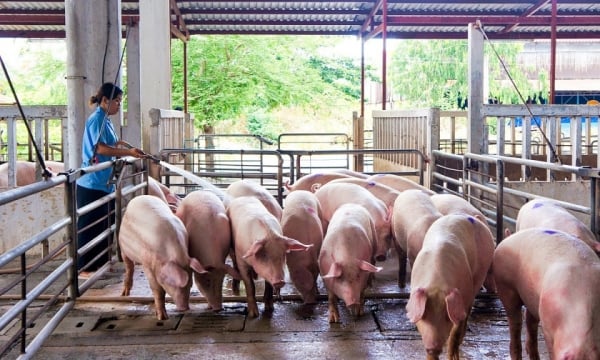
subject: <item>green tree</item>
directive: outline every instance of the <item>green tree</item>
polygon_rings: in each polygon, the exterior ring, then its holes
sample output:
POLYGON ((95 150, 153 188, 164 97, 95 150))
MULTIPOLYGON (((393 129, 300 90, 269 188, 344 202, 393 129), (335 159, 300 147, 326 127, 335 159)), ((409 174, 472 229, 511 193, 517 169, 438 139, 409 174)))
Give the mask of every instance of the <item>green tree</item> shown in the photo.
MULTIPOLYGON (((340 97, 355 95, 355 91, 360 88, 356 80, 360 73, 358 67, 348 67, 345 72, 325 71, 322 65, 327 60, 315 60, 318 48, 328 45, 333 45, 340 40, 319 37, 263 36, 214 36, 192 37, 187 45, 188 61, 188 111, 194 114, 197 124, 207 132, 217 123, 224 120, 238 119, 244 116, 252 119, 252 129, 265 129, 274 127, 260 125, 260 121, 273 121, 266 115, 271 110, 284 106, 309 106, 313 108, 325 107, 340 97), (348 76, 348 83, 354 83, 357 88, 350 91, 344 88, 343 81, 335 82, 342 76, 348 76)), ((183 90, 182 43, 177 41, 172 46, 173 104, 183 104, 183 90)))
MULTIPOLYGON (((425 107, 436 106, 442 109, 455 109, 466 99, 468 92, 468 45, 466 40, 406 40, 400 42, 391 55, 391 65, 388 71, 396 98, 400 99, 402 107, 425 107)), ((500 61, 492 50, 491 45, 488 43, 484 46, 489 68, 489 95, 503 103, 515 103, 520 102, 515 89, 508 81, 508 77, 500 61)), ((532 66, 526 69, 517 66, 517 55, 522 49, 522 43, 512 42, 493 43, 495 50, 508 69, 520 92, 524 94, 546 90, 540 88, 536 89, 528 80, 526 74, 534 70, 532 66)), ((543 74, 538 77, 543 78, 543 74)))
MULTIPOLYGON (((46 105, 67 104, 66 77, 66 45, 62 42, 41 42, 36 43, 28 42, 19 43, 20 47, 18 51, 20 60, 18 64, 10 64, 3 58, 19 100, 24 105, 46 105)), ((0 77, 0 94, 13 99, 13 95, 3 73, 0 77)))

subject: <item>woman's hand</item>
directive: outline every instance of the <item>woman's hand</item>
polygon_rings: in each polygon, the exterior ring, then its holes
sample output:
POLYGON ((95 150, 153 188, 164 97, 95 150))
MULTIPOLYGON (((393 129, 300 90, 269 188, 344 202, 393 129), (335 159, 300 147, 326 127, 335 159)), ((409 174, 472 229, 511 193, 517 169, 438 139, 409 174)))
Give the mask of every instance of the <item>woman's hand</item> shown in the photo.
POLYGON ((144 158, 148 156, 146 153, 139 149, 134 147, 133 147, 129 149, 130 155, 131 156, 138 158, 144 158))

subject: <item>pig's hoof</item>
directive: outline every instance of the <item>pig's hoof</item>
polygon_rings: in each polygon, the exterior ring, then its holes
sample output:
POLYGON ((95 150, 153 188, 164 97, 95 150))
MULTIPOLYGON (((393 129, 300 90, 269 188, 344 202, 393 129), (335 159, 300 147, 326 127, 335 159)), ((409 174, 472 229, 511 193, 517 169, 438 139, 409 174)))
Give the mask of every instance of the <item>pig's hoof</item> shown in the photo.
POLYGON ((259 316, 259 312, 257 307, 251 307, 249 306, 247 310, 249 319, 250 318, 257 318, 259 316))
POLYGON ((339 314, 335 314, 331 313, 329 315, 329 323, 339 323, 340 321, 339 314))

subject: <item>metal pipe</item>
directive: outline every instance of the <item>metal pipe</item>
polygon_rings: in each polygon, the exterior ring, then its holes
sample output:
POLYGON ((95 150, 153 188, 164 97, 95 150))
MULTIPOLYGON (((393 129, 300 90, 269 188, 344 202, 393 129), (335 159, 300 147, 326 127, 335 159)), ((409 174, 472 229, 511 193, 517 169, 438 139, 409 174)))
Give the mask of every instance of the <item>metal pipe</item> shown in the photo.
POLYGON ((32 358, 42 346, 45 341, 51 336, 53 332, 58 326, 63 319, 66 318, 69 313, 74 307, 76 301, 69 301, 62 306, 59 310, 48 322, 33 339, 22 354, 16 359, 20 360, 24 360, 32 358))

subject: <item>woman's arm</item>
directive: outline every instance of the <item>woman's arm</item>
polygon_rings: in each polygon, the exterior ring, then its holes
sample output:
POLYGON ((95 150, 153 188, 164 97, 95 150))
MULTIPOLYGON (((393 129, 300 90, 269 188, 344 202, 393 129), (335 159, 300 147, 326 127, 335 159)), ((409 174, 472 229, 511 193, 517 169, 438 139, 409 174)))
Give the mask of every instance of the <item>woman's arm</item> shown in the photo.
MULTIPOLYGON (((128 148, 123 148, 113 147, 105 144, 100 141, 97 146, 97 153, 101 155, 108 156, 122 157, 126 156, 130 156, 138 158, 142 158, 148 156, 143 151, 139 149, 134 147, 128 148)), ((120 143, 118 141, 117 145, 120 143)))

